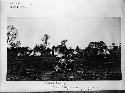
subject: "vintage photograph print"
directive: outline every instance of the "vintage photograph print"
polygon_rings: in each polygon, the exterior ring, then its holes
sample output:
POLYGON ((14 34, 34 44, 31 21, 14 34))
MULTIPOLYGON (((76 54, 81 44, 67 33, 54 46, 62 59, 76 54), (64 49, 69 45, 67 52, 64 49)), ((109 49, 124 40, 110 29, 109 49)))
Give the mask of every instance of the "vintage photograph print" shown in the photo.
POLYGON ((7 20, 7 67, 6 80, 9 81, 87 81, 94 80, 92 81, 105 80, 122 80, 121 65, 121 17, 79 17, 61 16, 57 17, 51 16, 52 17, 47 17, 8 17, 7 20))

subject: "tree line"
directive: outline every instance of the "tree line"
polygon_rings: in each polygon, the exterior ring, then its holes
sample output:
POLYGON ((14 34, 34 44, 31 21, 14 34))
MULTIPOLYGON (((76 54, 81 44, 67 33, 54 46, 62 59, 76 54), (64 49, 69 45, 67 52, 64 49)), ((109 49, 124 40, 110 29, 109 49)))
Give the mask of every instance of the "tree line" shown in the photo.
POLYGON ((112 58, 116 59, 116 58, 120 60, 121 54, 121 45, 120 43, 118 47, 115 43, 110 44, 112 45, 110 46, 108 46, 104 43, 106 42, 101 41, 97 42, 90 42, 86 48, 84 49, 79 48, 79 46, 78 46, 74 49, 70 47, 67 47, 66 44, 68 40, 66 39, 67 40, 62 40, 60 44, 52 47, 53 48, 49 48, 48 45, 51 44, 47 41, 51 38, 50 37, 48 34, 44 34, 41 39, 42 43, 43 44, 36 44, 34 48, 32 49, 29 47, 23 47, 21 46, 21 42, 18 38, 18 34, 19 34, 18 30, 13 25, 9 25, 8 27, 7 25, 7 42, 8 46, 7 48, 8 56, 33 56, 50 57, 58 57, 60 54, 60 56, 71 57, 84 59, 91 58, 97 58, 95 57, 102 58, 110 58, 108 59, 112 58))

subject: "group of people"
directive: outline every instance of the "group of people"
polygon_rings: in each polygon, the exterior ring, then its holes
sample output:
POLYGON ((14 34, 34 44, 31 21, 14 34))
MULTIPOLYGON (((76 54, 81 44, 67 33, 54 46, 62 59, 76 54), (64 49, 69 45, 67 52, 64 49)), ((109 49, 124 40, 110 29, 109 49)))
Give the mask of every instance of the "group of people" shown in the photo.
POLYGON ((73 57, 67 57, 63 56, 59 59, 58 63, 59 64, 55 66, 55 71, 59 73, 71 72, 74 71, 74 61, 73 57))

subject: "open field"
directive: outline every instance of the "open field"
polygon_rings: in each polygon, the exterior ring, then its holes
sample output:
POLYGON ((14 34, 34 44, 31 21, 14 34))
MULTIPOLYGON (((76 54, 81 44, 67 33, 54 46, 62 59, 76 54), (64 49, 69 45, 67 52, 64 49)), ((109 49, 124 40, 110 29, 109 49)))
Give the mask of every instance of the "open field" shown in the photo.
POLYGON ((62 73, 59 73, 55 71, 55 67, 58 63, 59 58, 49 57, 33 57, 35 56, 29 57, 24 56, 22 57, 17 57, 13 58, 11 57, 9 58, 8 56, 7 63, 7 81, 76 81, 93 80, 120 80, 122 79, 121 68, 120 64, 117 60, 113 60, 113 62, 111 62, 111 61, 100 64, 97 64, 94 59, 84 59, 75 58, 74 63, 74 70, 69 72, 70 71, 66 71, 62 73))

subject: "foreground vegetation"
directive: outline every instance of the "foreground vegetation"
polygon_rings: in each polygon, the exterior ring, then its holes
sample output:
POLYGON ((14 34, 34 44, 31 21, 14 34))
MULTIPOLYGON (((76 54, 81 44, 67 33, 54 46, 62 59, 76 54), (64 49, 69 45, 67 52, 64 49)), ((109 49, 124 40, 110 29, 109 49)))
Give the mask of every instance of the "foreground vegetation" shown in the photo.
MULTIPOLYGON (((54 81, 69 81, 74 80, 72 81, 81 80, 120 80, 122 79, 121 68, 121 45, 117 45, 113 43, 109 46, 106 45, 105 42, 101 41, 97 42, 90 42, 86 48, 82 49, 78 46, 74 49, 70 47, 67 47, 66 44, 67 40, 63 40, 62 39, 61 44, 51 47, 53 48, 48 47, 48 40, 50 36, 46 34, 42 37, 42 39, 43 43, 34 45, 34 48, 26 47, 21 46, 21 41, 17 40, 18 32, 15 27, 11 26, 8 26, 7 29, 8 29, 7 38, 8 47, 7 48, 7 71, 6 80, 9 81, 41 81, 45 80, 54 81), (69 67, 66 67, 59 72, 58 70, 56 71, 55 67, 59 65, 61 62, 62 57, 64 61, 65 59, 65 64, 68 65, 72 66, 72 70, 69 70, 69 67)), ((63 67, 62 64, 61 67, 63 67)))

